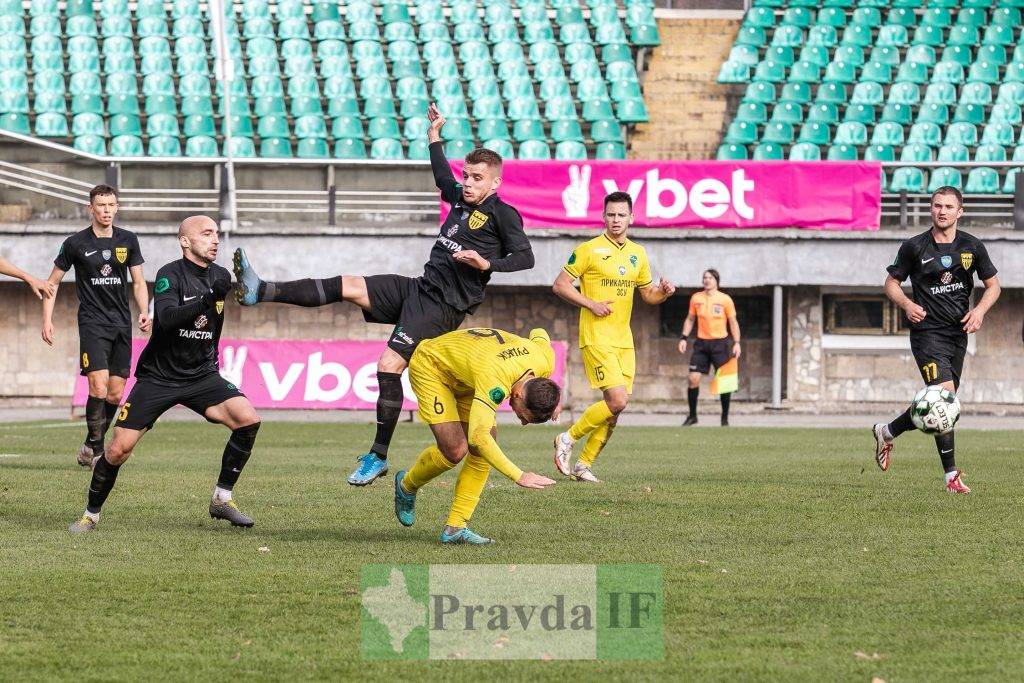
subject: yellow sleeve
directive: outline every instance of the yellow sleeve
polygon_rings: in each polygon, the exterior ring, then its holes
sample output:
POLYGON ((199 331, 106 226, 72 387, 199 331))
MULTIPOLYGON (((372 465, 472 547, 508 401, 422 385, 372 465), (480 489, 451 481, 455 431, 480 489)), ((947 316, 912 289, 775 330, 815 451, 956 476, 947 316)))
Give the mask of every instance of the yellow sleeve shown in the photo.
POLYGON ((551 341, 548 333, 542 328, 533 328, 529 333, 528 338, 533 341, 544 340, 549 346, 551 341))
POLYGON ((585 244, 580 244, 572 253, 563 269, 574 278, 580 278, 582 274, 586 271, 589 260, 589 250, 585 244))
POLYGON ((646 287, 652 284, 653 280, 649 261, 645 250, 639 254, 639 267, 636 279, 636 287, 641 288, 646 287))
POLYGON ((468 437, 469 445, 495 469, 514 482, 517 482, 523 473, 503 452, 490 433, 495 423, 495 412, 490 403, 479 396, 475 396, 471 406, 468 428, 468 437))

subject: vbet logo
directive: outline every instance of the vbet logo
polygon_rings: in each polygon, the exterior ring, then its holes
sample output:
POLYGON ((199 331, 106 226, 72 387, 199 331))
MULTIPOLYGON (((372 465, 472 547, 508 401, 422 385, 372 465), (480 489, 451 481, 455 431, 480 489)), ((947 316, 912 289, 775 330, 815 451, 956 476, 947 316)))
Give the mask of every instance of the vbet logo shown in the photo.
POLYGON ((661 568, 655 565, 363 565, 361 573, 361 642, 363 659, 568 659, 659 660, 664 658, 663 643, 664 598, 661 568))

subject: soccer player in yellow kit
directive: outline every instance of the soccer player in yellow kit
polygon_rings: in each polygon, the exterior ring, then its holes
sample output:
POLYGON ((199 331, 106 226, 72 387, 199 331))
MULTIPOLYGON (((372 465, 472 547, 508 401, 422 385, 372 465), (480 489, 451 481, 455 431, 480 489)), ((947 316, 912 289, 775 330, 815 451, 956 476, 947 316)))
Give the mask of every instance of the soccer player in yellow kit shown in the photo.
POLYGON ((454 331, 420 343, 409 363, 409 378, 419 404, 419 417, 431 427, 437 444, 424 449, 411 469, 397 472, 395 479, 395 512, 402 526, 413 526, 416 493, 428 482, 465 461, 457 480, 450 513, 440 538, 442 543, 488 544, 494 541, 469 530, 468 526, 492 466, 521 487, 539 489, 556 483, 551 479, 531 472, 524 472, 505 456, 496 441, 496 409, 505 399, 523 424, 542 423, 550 420, 560 402, 560 388, 549 377, 554 367, 554 355, 548 334, 542 329, 534 329, 525 337, 492 328, 473 328, 454 331))
POLYGON ((558 296, 580 308, 579 339, 584 367, 592 387, 603 391, 603 399, 589 406, 569 430, 555 438, 554 461, 559 472, 578 481, 600 482, 592 471, 593 463, 611 436, 619 414, 626 408, 635 373, 635 351, 630 324, 634 290, 639 290, 642 299, 649 304, 658 305, 674 293, 675 287, 664 278, 654 285, 645 249, 628 239, 627 232, 633 220, 631 195, 615 191, 604 198, 604 231, 600 236, 582 244, 574 251, 553 285, 553 290, 558 296), (569 469, 574 442, 588 436, 577 463, 569 469), (579 292, 573 284, 577 278, 581 284, 579 292))

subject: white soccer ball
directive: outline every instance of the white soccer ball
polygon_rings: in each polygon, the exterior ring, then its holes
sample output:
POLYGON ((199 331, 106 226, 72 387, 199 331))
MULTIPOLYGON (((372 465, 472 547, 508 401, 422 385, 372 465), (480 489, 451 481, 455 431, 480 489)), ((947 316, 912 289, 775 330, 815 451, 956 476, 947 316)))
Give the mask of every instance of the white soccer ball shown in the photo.
POLYGON ((939 385, 922 388, 914 397, 911 404, 911 419, 916 428, 927 434, 944 434, 953 430, 959 418, 961 410, 960 402, 955 394, 939 385))

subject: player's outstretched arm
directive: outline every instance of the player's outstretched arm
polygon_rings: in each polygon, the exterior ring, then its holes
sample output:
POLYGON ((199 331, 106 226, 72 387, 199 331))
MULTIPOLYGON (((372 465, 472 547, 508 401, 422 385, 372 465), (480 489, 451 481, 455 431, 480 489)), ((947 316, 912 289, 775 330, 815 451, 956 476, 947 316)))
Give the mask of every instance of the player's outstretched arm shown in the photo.
POLYGON ((38 298, 42 299, 52 297, 56 287, 48 281, 41 280, 27 273, 0 256, 0 274, 7 275, 21 280, 28 284, 38 298))
POLYGON ((555 483, 549 478, 529 472, 524 472, 513 463, 503 452, 492 435, 492 430, 495 420, 495 413, 493 408, 482 400, 475 398, 471 407, 468 434, 469 446, 482 457, 495 469, 517 484, 525 488, 544 488, 555 483))
POLYGON ((441 192, 442 199, 449 204, 453 204, 461 198, 461 194, 458 183, 445 156, 440 132, 446 120, 437 108, 435 104, 431 103, 427 113, 430 124, 428 131, 429 152, 432 171, 436 186, 441 192))

